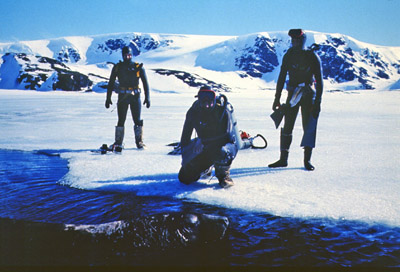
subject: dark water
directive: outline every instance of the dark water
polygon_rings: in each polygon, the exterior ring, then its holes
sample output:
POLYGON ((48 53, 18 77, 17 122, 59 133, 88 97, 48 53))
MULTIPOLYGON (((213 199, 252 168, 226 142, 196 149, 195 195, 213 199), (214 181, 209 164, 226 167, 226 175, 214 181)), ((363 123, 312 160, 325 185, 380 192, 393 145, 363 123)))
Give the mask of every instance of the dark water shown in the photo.
MULTIPOLYGON (((9 218, 27 221, 82 224, 95 224, 161 213, 183 212, 192 213, 204 213, 225 216, 231 221, 225 237, 221 241, 189 248, 164 250, 139 250, 131 248, 98 247, 94 246, 57 256, 51 251, 29 252, 29 249, 17 250, 6 258, 0 258, 0 265, 63 265, 67 264, 90 265, 137 265, 152 266, 156 265, 223 266, 253 266, 272 267, 295 266, 340 267, 344 266, 357 267, 400 267, 400 228, 360 222, 321 219, 285 218, 263 213, 255 213, 238 210, 233 210, 161 197, 139 197, 129 193, 120 193, 80 190, 57 184, 68 170, 66 161, 57 156, 44 155, 39 152, 28 152, 0 150, 0 221, 9 218)), ((2 251, 11 250, 17 245, 10 243, 0 245, 2 251)), ((52 242, 57 249, 57 241, 52 242)), ((3 228, 1 235, 6 235, 3 228)), ((21 228, 21 236, 25 232, 21 228)))

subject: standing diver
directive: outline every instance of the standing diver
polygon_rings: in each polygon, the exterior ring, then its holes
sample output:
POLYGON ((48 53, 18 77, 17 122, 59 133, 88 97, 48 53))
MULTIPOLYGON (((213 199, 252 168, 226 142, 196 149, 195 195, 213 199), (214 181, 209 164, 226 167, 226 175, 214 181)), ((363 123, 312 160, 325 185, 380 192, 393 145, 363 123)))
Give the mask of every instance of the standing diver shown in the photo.
POLYGON ((322 73, 320 60, 313 50, 305 50, 306 35, 302 29, 291 29, 288 34, 291 38, 292 47, 284 54, 280 72, 276 88, 275 98, 272 109, 276 111, 283 107, 280 103, 281 94, 283 89, 287 74, 289 74, 289 80, 287 84, 287 88, 288 94, 285 107, 284 106, 285 118, 284 125, 281 130, 280 145, 280 158, 277 162, 267 165, 272 168, 279 167, 286 167, 288 164, 288 158, 289 150, 292 140, 292 133, 299 109, 301 107, 303 134, 301 145, 304 149, 304 167, 311 172, 315 168, 311 163, 311 158, 312 150, 315 146, 317 120, 319 115, 323 88, 322 73), (315 79, 315 91, 312 87, 315 79))
POLYGON ((145 105, 149 109, 150 105, 149 86, 143 65, 132 61, 132 49, 128 46, 122 47, 122 53, 123 61, 116 64, 112 70, 108 85, 105 106, 108 109, 112 103, 111 98, 116 78, 118 78, 119 84, 118 91, 117 113, 118 111, 118 122, 115 131, 115 141, 111 148, 113 150, 120 151, 122 150, 124 135, 124 125, 127 115, 128 107, 130 107, 131 112, 134 123, 135 142, 138 149, 143 149, 145 146, 143 142, 143 120, 141 120, 141 101, 140 96, 141 90, 139 86, 139 79, 141 79, 143 85, 145 98, 143 105, 145 105))

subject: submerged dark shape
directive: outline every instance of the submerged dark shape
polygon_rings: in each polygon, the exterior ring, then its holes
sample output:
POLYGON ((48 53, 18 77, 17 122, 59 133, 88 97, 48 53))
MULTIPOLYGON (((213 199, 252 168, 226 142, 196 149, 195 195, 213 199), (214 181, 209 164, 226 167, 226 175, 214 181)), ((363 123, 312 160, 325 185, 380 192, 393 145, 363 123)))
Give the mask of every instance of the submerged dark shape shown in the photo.
POLYGON ((153 251, 161 251, 169 249, 183 249, 188 247, 214 243, 223 238, 227 229, 229 222, 226 217, 201 214, 194 214, 177 213, 173 214, 160 214, 127 220, 123 220, 99 224, 84 225, 38 222, 10 219, 0 219, 0 265, 43 265, 84 264, 99 263, 109 264, 119 257, 121 252, 132 252, 136 250, 142 251, 147 249, 153 251))
POLYGON ((64 230, 68 232, 78 232, 83 235, 87 234, 98 239, 107 239, 111 240, 115 243, 120 241, 124 243, 128 243, 133 247, 163 248, 187 246, 196 243, 205 243, 215 241, 221 239, 224 235, 229 223, 228 219, 225 217, 202 214, 197 215, 193 214, 160 214, 157 215, 129 220, 124 220, 101 224, 91 225, 80 225, 66 224, 64 230))

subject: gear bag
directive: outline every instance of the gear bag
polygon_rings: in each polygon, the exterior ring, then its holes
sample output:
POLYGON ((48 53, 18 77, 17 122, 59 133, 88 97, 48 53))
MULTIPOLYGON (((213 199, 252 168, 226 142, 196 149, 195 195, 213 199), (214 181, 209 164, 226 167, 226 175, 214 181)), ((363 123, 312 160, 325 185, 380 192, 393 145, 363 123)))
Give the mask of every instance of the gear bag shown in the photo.
POLYGON ((203 151, 203 147, 204 147, 200 138, 195 138, 191 140, 191 141, 188 145, 182 148, 181 147, 182 159, 182 166, 184 166, 194 159, 196 157, 203 151))

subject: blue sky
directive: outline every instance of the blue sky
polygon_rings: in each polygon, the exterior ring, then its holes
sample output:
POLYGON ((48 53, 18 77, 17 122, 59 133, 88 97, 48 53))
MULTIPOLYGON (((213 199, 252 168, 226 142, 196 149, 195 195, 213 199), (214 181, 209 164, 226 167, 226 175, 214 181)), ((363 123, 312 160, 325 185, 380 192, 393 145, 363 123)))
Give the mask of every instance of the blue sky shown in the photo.
POLYGON ((240 35, 258 32, 281 31, 286 31, 291 28, 302 28, 308 30, 330 33, 342 33, 361 41, 379 45, 400 46, 400 0, 61 0, 0 0, 0 42, 10 42, 22 40, 31 40, 55 38, 69 36, 93 35, 126 32, 161 33, 214 35, 240 35))

